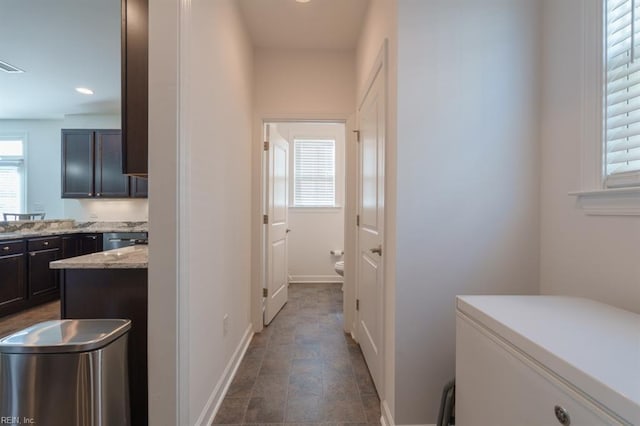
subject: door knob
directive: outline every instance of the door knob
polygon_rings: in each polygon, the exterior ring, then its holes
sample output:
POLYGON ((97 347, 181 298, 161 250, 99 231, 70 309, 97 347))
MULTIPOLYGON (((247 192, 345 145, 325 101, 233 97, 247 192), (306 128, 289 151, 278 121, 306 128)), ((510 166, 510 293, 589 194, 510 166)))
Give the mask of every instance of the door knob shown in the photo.
POLYGON ((286 233, 290 233, 292 230, 287 228, 286 231, 286 233))
POLYGON ((377 255, 382 256, 382 246, 380 245, 376 248, 371 248, 370 251, 372 253, 379 254, 377 255))

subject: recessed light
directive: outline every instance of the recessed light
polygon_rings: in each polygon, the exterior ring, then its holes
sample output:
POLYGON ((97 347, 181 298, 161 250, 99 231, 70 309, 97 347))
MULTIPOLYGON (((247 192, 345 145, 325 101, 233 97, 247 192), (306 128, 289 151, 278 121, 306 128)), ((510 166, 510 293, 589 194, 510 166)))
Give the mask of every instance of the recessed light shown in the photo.
POLYGON ((78 87, 74 89, 81 94, 89 95, 93 95, 95 93, 90 89, 82 87, 78 87))
POLYGON ((311 1, 309 0, 295 0, 296 2, 301 3, 308 3, 311 1))

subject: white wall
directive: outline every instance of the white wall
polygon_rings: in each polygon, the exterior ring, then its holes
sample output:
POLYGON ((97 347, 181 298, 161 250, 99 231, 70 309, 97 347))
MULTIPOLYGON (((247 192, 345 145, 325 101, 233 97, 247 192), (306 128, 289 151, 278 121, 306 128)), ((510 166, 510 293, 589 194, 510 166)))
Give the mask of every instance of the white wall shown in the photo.
MULTIPOLYGON (((252 162, 253 175, 252 210, 253 217, 259 219, 252 221, 253 245, 252 255, 254 259, 261 259, 262 233, 261 217, 262 213, 261 185, 262 161, 262 121, 266 119, 287 120, 315 120, 322 119, 347 121, 355 113, 355 52, 351 50, 335 50, 259 49, 254 52, 254 94, 253 98, 254 110, 252 162)), ((345 286, 344 300, 345 306, 355 306, 355 298, 353 294, 353 282, 345 275, 345 286)), ((252 269, 252 280, 256 295, 262 286, 260 262, 256 261, 252 269)), ((257 332, 263 327, 258 319, 262 317, 261 305, 257 298, 253 298, 252 314, 256 321, 254 325, 257 332)), ((346 169, 349 174, 350 164, 354 164, 353 147, 347 140, 346 159, 346 169)), ((348 329, 352 321, 352 314, 348 309, 345 313, 345 325, 348 329)), ((348 213, 356 207, 347 201, 345 207, 348 213)), ((347 124, 347 134, 351 134, 351 120, 347 124)), ((353 190, 347 183, 346 191, 353 190)), ((356 218, 354 212, 350 217, 356 218)))
POLYGON ((640 313, 640 264, 637 259, 640 246, 640 217, 588 216, 577 206, 575 197, 568 196, 569 191, 597 189, 582 187, 581 176, 583 172, 581 162, 582 144, 592 140, 597 144, 597 138, 585 138, 582 133, 587 124, 582 115, 584 99, 597 96, 597 86, 585 88, 586 63, 596 68, 594 48, 585 44, 583 9, 589 5, 598 4, 599 0, 569 0, 561 2, 546 0, 544 4, 543 38, 543 71, 542 162, 541 291, 545 294, 556 294, 586 297, 640 313))
MULTIPOLYGON (((383 243, 385 254, 383 261, 385 287, 384 298, 384 372, 383 389, 378 389, 383 407, 383 413, 388 424, 394 422, 395 404, 395 316, 396 306, 395 302, 396 282, 395 274, 396 252, 396 189, 397 101, 397 0, 371 0, 359 39, 356 57, 356 66, 357 86, 356 101, 358 105, 364 94, 365 86, 378 55, 386 42, 388 47, 387 58, 387 83, 386 146, 385 159, 386 163, 385 176, 385 234, 383 243)), ((351 252, 354 259, 356 258, 355 243, 350 243, 348 232, 346 236, 347 257, 351 252)), ((345 266, 345 278, 355 273, 355 265, 347 262, 345 266)), ((356 178, 355 170, 347 170, 347 180, 355 182, 356 178)), ((352 197, 356 196, 355 188, 352 188, 352 197)), ((354 159, 357 153, 352 152, 354 159)), ((355 241, 355 233, 351 236, 355 241)), ((345 321, 351 320, 345 316, 345 321)))
POLYGON ((539 260, 539 164, 538 128, 539 122, 539 31, 541 2, 529 0, 442 0, 436 1, 406 0, 398 3, 398 76, 396 349, 396 395, 395 420, 397 424, 435 424, 443 385, 454 376, 455 344, 455 294, 534 294, 538 292, 539 260))
POLYGON ((343 258, 334 256, 329 253, 335 249, 344 250, 344 150, 345 124, 315 123, 277 123, 278 132, 289 142, 290 206, 293 202, 294 160, 294 139, 299 138, 324 138, 336 140, 336 208, 321 208, 317 209, 289 207, 289 227, 292 231, 288 236, 288 266, 291 282, 341 282, 342 278, 335 271, 335 262, 343 258))
POLYGON ((178 188, 181 194, 182 216, 180 267, 183 272, 180 284, 184 289, 180 306, 185 322, 180 324, 181 339, 187 339, 185 353, 188 370, 187 374, 188 410, 180 424, 210 424, 218 397, 224 386, 225 371, 250 327, 251 215, 251 195, 252 51, 234 0, 197 0, 191 2, 187 23, 184 28, 180 111, 182 132, 180 143, 182 152, 181 174, 178 188), (229 315, 228 333, 223 335, 223 317, 229 315))
POLYGON ((26 160, 27 208, 28 212, 37 211, 45 211, 47 219, 56 219, 65 218, 64 205, 61 195, 61 138, 60 131, 63 125, 64 120, 0 120, 0 134, 20 134, 26 136, 26 160))
POLYGON ((67 115, 61 120, 0 120, 0 134, 25 134, 27 139, 26 163, 27 175, 27 211, 45 211, 47 219, 71 218, 76 220, 109 221, 119 220, 134 221, 145 221, 148 216, 148 203, 146 199, 128 200, 112 200, 104 202, 100 200, 73 200, 61 198, 61 129, 73 128, 120 129, 120 118, 119 114, 99 115, 67 115))
POLYGON ((183 371, 182 366, 189 366, 185 360, 189 351, 186 338, 182 342, 179 330, 180 316, 189 314, 180 310, 179 306, 183 303, 179 278, 182 271, 179 264, 181 250, 184 244, 184 238, 180 238, 179 228, 181 224, 179 191, 179 162, 181 158, 179 147, 179 69, 180 21, 185 3, 178 0, 151 0, 149 4, 149 204, 149 248, 148 289, 148 337, 149 425, 186 424, 189 415, 187 407, 188 393, 188 371, 183 371))
POLYGON ((355 59, 353 50, 338 50, 256 49, 254 59, 254 110, 260 114, 281 115, 281 118, 298 118, 305 115, 328 114, 333 115, 348 116, 354 112, 355 72, 355 59))

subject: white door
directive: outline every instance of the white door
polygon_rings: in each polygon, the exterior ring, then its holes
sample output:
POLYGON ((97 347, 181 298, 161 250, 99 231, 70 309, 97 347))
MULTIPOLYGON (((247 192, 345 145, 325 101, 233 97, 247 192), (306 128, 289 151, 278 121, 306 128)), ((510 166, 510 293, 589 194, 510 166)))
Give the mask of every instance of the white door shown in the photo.
POLYGON ((358 237, 358 275, 357 296, 359 308, 358 313, 358 339, 375 385, 380 391, 382 386, 383 308, 384 284, 383 278, 382 257, 384 253, 383 243, 384 205, 384 163, 385 141, 385 80, 383 63, 381 59, 372 74, 371 83, 360 105, 358 113, 359 123, 359 160, 358 183, 359 196, 358 205, 359 218, 358 237))
POLYGON ((266 221, 265 225, 266 257, 265 262, 266 292, 264 316, 265 325, 269 324, 287 301, 288 280, 287 241, 288 211, 288 169, 288 143, 277 131, 275 125, 266 125, 266 137, 268 147, 266 155, 266 221))

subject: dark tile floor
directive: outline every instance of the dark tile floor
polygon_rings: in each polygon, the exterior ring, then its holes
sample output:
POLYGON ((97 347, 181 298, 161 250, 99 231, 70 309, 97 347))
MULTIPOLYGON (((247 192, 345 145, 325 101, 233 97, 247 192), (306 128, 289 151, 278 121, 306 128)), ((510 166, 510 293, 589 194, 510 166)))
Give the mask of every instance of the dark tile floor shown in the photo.
POLYGON ((43 321, 60 319, 60 301, 55 301, 32 308, 24 311, 1 318, 0 319, 0 337, 3 337, 17 331, 43 321))
POLYGON ((216 424, 281 424, 286 423, 307 424, 380 424, 380 403, 359 346, 343 331, 342 318, 342 294, 340 284, 298 284, 289 286, 289 301, 269 326, 254 337, 213 423, 216 424))

